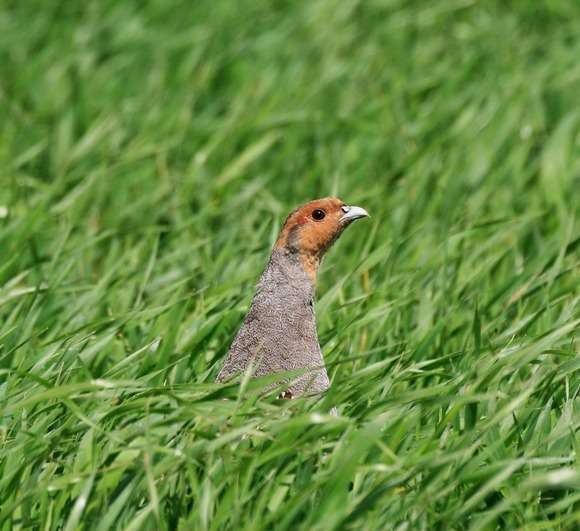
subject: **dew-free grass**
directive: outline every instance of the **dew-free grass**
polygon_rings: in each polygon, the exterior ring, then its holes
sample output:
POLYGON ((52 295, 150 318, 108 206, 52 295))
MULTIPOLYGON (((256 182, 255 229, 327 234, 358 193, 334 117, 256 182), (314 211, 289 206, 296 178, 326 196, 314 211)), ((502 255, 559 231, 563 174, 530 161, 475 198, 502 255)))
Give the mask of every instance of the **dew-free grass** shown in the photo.
POLYGON ((525 2, 444 0, 435 2, 394 0, 69 2, 4 0, 0 9, 0 529, 568 529, 580 521, 579 415, 580 239, 580 4, 563 0, 525 2), (286 213, 305 200, 333 194, 369 209, 373 220, 346 234, 328 256, 319 282, 318 328, 333 386, 325 398, 287 402, 261 396, 259 382, 217 386, 214 381, 286 213), (340 417, 325 414, 336 403, 340 417))

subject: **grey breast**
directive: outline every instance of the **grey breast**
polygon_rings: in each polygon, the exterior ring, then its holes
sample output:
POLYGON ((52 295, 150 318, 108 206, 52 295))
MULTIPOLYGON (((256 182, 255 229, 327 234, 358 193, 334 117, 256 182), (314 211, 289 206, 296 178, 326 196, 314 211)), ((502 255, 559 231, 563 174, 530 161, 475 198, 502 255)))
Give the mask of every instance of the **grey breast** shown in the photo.
POLYGON ((297 255, 284 249, 275 250, 259 282, 249 311, 237 335, 232 344, 224 366, 218 377, 219 381, 227 380, 236 373, 243 372, 252 361, 255 376, 293 370, 310 369, 305 375, 293 380, 288 389, 295 395, 320 392, 330 386, 318 340, 314 307, 314 288, 310 279, 302 267, 297 255))

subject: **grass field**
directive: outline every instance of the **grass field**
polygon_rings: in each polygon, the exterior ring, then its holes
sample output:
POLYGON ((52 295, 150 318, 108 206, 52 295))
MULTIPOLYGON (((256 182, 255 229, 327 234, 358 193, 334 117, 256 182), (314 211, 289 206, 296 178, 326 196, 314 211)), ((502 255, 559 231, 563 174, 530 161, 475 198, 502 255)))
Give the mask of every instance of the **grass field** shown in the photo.
POLYGON ((291 0, 102 1, 4 0, 0 5, 0 530, 212 529, 425 529, 577 529, 580 519, 580 356, 580 3, 566 0, 511 1, 291 0), (319 335, 333 382, 325 398, 279 401, 253 381, 223 386, 213 383, 286 213, 306 200, 329 195, 366 207, 373 217, 350 228, 326 259, 319 281, 319 335), (339 417, 327 416, 330 405, 338 405, 339 417))

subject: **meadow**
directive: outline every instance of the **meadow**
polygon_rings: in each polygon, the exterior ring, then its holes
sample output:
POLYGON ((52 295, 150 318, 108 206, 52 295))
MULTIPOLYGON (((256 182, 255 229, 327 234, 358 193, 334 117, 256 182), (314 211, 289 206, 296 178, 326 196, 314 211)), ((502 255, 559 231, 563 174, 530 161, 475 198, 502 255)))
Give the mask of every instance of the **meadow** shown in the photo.
POLYGON ((298 0, 179 0, 113 1, 3 0, 0 4, 0 529, 85 530, 352 529, 375 530, 573 530, 580 523, 580 353, 580 3, 566 0, 298 0), (214 382, 286 213, 307 200, 331 195, 365 207, 373 217, 350 228, 327 256, 319 278, 317 309, 319 336, 333 385, 324 397, 283 401, 252 379, 220 386, 214 382))

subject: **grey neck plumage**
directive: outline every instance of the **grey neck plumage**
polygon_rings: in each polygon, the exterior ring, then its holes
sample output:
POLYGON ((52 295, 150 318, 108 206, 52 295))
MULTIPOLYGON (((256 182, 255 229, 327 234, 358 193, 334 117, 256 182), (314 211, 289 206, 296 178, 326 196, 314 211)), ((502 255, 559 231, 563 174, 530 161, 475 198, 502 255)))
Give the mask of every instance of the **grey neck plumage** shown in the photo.
POLYGON ((254 303, 277 306, 282 305, 279 309, 282 314, 289 318, 296 312, 306 318, 303 310, 308 306, 313 307, 315 288, 310 278, 304 270, 300 261, 299 255, 291 249, 284 247, 273 251, 267 266, 257 286, 254 298, 254 303))
POLYGON ((320 392, 328 387, 329 383, 318 341, 314 308, 315 288, 311 279, 302 266, 299 255, 292 249, 284 247, 274 250, 267 266, 259 282, 249 311, 232 345, 223 368, 217 379, 223 381, 238 373, 245 371, 252 362, 253 374, 257 376, 292 370, 311 369, 308 373, 292 381, 288 388, 292 395, 320 392))

